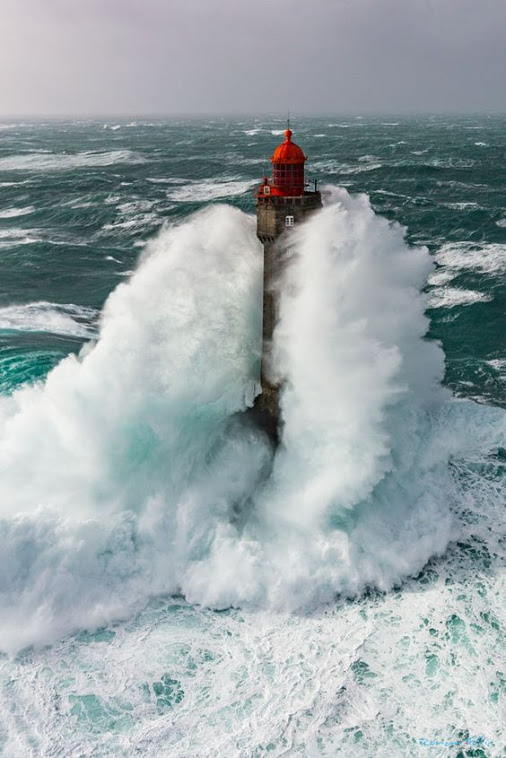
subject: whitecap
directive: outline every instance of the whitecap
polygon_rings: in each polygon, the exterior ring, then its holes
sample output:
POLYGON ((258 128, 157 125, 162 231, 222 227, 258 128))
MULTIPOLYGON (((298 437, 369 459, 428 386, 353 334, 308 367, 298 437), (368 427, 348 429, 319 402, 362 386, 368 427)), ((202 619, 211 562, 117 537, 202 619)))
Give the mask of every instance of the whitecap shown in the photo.
POLYGON ((234 196, 242 195, 258 183, 256 180, 244 181, 239 181, 235 180, 227 181, 206 180, 202 182, 187 184, 184 186, 167 192, 167 198, 180 202, 204 202, 234 196))
POLYGON ((0 229, 0 249, 10 248, 11 247, 20 245, 31 244, 42 241, 42 237, 35 234, 37 230, 34 230, 15 228, 9 229, 0 229))
POLYGON ((25 180, 17 182, 8 181, 0 182, 0 188, 24 185, 30 183, 30 180, 25 180))
POLYGON ((436 254, 435 259, 440 266, 456 270, 473 270, 488 274, 492 274, 506 271, 506 245, 497 243, 475 243, 463 241, 444 244, 436 254))
POLYGON ((339 173, 346 174, 350 174, 352 175, 357 174, 374 171, 383 167, 383 163, 369 163, 365 165, 355 166, 342 166, 339 173))
POLYGON ((442 205, 447 208, 453 210, 466 211, 483 210, 482 206, 475 202, 455 202, 449 203, 443 202, 442 205))
POLYGON ((136 164, 145 162, 146 159, 139 154, 127 149, 110 151, 85 151, 77 153, 52 153, 48 154, 34 153, 28 153, 0 158, 0 170, 9 171, 55 171, 91 167, 104 167, 124 163, 136 164))
POLYGON ((492 359, 485 362, 497 371, 502 372, 506 369, 506 359, 502 358, 504 359, 492 359))
POLYGON ((439 287, 430 292, 428 306, 430 308, 450 308, 458 306, 465 306, 472 305, 479 302, 489 302, 493 299, 492 296, 472 290, 448 287, 439 287))
POLYGON ((0 308, 0 329, 27 332, 45 332, 83 338, 88 338, 96 336, 96 323, 99 311, 90 307, 71 304, 61 304, 41 301, 20 305, 13 305, 0 308))
POLYGON ((187 179, 171 177, 149 177, 145 179, 147 182, 155 184, 174 184, 178 185, 185 184, 189 181, 187 179))
POLYGON ((457 276, 457 272, 449 270, 443 269, 436 269, 429 274, 428 279, 428 284, 431 286, 441 286, 453 280, 457 276))
POLYGON ((35 210, 35 206, 28 206, 23 208, 13 208, 0 211, 0 219, 8 219, 17 217, 32 214, 35 210))

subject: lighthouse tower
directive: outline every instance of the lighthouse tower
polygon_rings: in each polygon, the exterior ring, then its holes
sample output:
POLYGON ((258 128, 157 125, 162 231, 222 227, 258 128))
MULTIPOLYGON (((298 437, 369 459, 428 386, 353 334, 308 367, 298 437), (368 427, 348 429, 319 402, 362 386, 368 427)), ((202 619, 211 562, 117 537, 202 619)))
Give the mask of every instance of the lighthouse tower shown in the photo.
POLYGON ((271 179, 265 178, 256 191, 257 234, 264 247, 263 308, 263 341, 261 365, 261 379, 262 393, 256 398, 255 408, 261 425, 277 442, 279 384, 272 378, 271 349, 274 328, 277 320, 278 308, 277 279, 280 273, 281 261, 281 250, 284 241, 289 239, 290 231, 317 209, 321 207, 321 195, 316 189, 316 181, 312 192, 307 190, 304 169, 306 158, 301 148, 292 141, 292 132, 288 126, 285 135, 285 141, 277 147, 271 160, 273 167, 273 175, 271 179))

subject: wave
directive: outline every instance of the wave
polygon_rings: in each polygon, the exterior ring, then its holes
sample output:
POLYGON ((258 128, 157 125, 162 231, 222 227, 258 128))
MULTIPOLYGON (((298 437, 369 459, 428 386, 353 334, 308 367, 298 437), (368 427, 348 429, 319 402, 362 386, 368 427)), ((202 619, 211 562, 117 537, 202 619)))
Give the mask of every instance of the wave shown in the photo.
POLYGON ((506 271, 506 245, 495 243, 476 243, 463 241, 451 243, 445 243, 435 255, 436 262, 441 266, 454 271, 465 270, 472 270, 487 274, 492 274, 506 271))
POLYGON ((83 338, 91 338, 96 336, 96 324, 98 317, 98 312, 94 308, 69 304, 60 304, 41 301, 22 305, 13 305, 5 307, 0 307, 0 330, 12 330, 24 332, 45 332, 83 338))
POLYGON ((256 180, 250 181, 241 181, 224 179, 218 182, 214 179, 210 179, 202 182, 197 182, 187 183, 183 186, 167 191, 167 198, 179 202, 205 202, 213 200, 242 195, 258 183, 256 180))
POLYGON ((433 266, 427 249, 407 247, 402 228, 375 215, 365 195, 353 199, 344 191, 326 189, 330 204, 294 232, 286 256, 280 315, 273 346, 277 370, 284 378, 282 443, 273 461, 270 446, 239 412, 251 405, 258 386, 261 322, 262 251, 255 235, 255 219, 227 206, 212 206, 179 226, 166 229, 150 243, 135 274, 112 293, 101 316, 99 340, 61 362, 42 385, 22 388, 0 401, 0 645, 7 650, 47 642, 74 629, 95 627, 143 605, 152 595, 182 592, 190 602, 221 609, 234 605, 292 611, 375 588, 386 590, 419 571, 431 556, 441 554, 460 531, 451 506, 465 501, 461 484, 448 463, 504 440, 504 414, 488 411, 487 422, 473 403, 454 403, 441 385, 445 359, 438 343, 427 340, 426 296, 420 293, 433 266))
POLYGON ((25 181, 15 182, 0 182, 0 188, 10 187, 14 186, 18 186, 30 183, 30 180, 23 180, 25 181))
POLYGON ((173 184, 180 185, 185 184, 189 181, 183 178, 167 177, 151 177, 146 179, 147 182, 155 184, 173 184))
POLYGON ((30 214, 35 211, 35 206, 28 206, 23 208, 15 208, 7 209, 3 211, 0 211, 0 219, 6 219, 13 218, 30 214))
POLYGON ((446 284, 454 279, 458 274, 458 272, 442 268, 438 268, 437 270, 433 271, 429 274, 427 282, 429 286, 434 286, 432 287, 440 286, 446 284))
POLYGON ((343 164, 333 159, 318 161, 312 164, 312 169, 316 171, 322 171, 330 175, 335 174, 350 175, 370 172, 382 168, 385 164, 375 162, 371 162, 373 156, 363 156, 357 160, 362 162, 358 165, 343 164))
POLYGON ((457 306, 471 305, 480 302, 489 302, 493 299, 491 295, 468 289, 447 287, 441 287, 431 291, 428 304, 430 308, 451 308, 457 306))
POLYGON ((130 150, 125 149, 110 151, 85 151, 77 153, 42 153, 36 152, 17 155, 0 158, 0 170, 7 171, 55 171, 89 167, 104 167, 123 163, 138 164, 147 161, 141 155, 130 150))
POLYGON ((42 237, 37 234, 38 230, 30 229, 11 228, 9 229, 0 229, 0 249, 9 248, 15 246, 36 243, 42 241, 42 237))
POLYGON ((448 208, 452 210, 467 211, 485 210, 481 205, 475 202, 454 202, 452 203, 441 203, 441 205, 448 208))

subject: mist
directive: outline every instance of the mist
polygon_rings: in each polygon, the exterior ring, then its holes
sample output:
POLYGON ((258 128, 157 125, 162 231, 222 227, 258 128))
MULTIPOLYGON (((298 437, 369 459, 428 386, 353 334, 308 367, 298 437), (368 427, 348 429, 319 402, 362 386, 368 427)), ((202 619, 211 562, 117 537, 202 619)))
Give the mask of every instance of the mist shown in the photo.
POLYGON ((47 0, 3 0, 0 11, 0 113, 3 117, 29 115, 47 116, 121 114, 285 113, 288 106, 294 113, 503 111, 503 74, 506 64, 506 5, 500 0, 353 0, 313 0, 310 4, 297 0, 258 0, 254 4, 229 0, 193 0, 189 2, 153 0, 47 0))

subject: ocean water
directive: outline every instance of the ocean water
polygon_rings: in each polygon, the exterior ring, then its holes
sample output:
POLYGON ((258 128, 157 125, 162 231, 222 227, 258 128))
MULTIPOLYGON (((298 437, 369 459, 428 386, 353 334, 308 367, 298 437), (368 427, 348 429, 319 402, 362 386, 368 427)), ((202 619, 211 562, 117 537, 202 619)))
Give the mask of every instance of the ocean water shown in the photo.
POLYGON ((505 550, 506 448, 506 168, 506 118, 499 116, 380 118, 309 117, 293 123, 294 137, 308 155, 307 173, 323 190, 325 207, 288 240, 279 322, 274 339, 277 372, 284 379, 282 444, 274 459, 267 443, 242 414, 258 391, 262 250, 255 236, 253 187, 269 170, 268 160, 285 126, 275 118, 0 123, 0 754, 7 756, 151 756, 174 758, 289 756, 506 756, 505 550))

